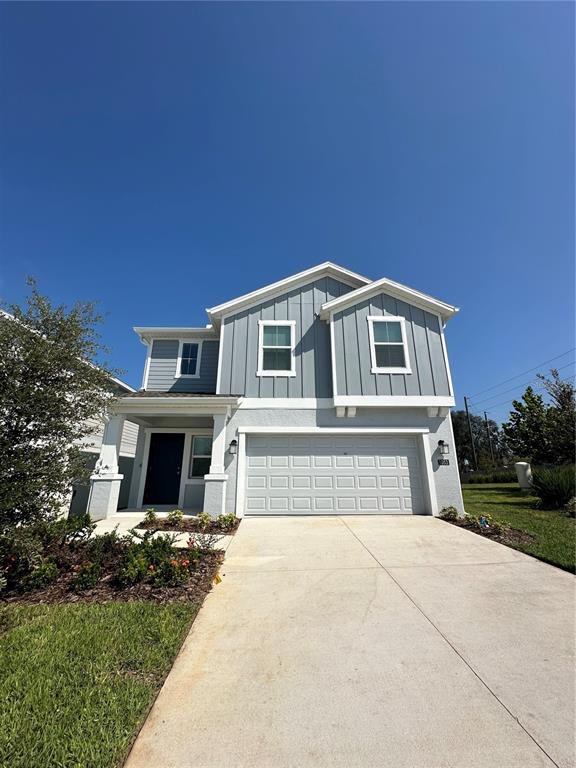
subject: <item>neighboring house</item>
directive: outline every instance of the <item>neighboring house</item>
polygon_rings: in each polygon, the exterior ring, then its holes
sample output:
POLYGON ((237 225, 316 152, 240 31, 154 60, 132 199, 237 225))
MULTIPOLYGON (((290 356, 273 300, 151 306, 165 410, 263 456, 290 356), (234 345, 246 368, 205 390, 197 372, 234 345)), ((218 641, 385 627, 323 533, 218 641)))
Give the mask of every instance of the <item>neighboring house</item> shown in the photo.
POLYGON ((118 465, 120 439, 125 419, 140 426, 128 507, 183 508, 190 511, 231 512, 241 515, 342 514, 436 514, 445 505, 463 508, 450 417, 454 399, 444 335, 444 324, 458 311, 455 307, 385 278, 373 281, 331 263, 325 263, 207 310, 210 324, 202 328, 137 327, 136 331, 147 350, 142 389, 118 400, 105 432, 98 469, 93 478, 89 512, 97 520, 116 510, 121 476, 118 465))
MULTIPOLYGON (((122 509, 128 507, 130 487, 134 463, 139 428, 137 424, 128 420, 124 422, 118 458, 119 472, 122 476, 117 508, 122 509)), ((92 433, 82 440, 80 445, 86 458, 86 464, 90 470, 94 470, 101 450, 105 425, 104 421, 94 421, 92 433)), ((79 515, 87 512, 90 486, 89 481, 84 484, 78 484, 73 487, 69 510, 69 515, 79 515)), ((120 397, 136 392, 133 388, 116 378, 112 378, 116 395, 120 397)))

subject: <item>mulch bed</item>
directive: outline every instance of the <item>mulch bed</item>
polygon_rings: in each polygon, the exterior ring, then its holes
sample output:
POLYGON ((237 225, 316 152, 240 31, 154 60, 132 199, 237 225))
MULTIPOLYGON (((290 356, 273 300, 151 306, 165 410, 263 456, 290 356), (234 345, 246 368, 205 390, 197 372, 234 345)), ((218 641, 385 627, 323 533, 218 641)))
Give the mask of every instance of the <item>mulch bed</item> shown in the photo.
POLYGON ((30 592, 7 594, 0 602, 0 606, 7 604, 87 603, 106 603, 114 601, 150 601, 159 603, 176 602, 201 602, 210 590, 224 558, 224 552, 220 550, 213 550, 203 553, 188 583, 178 586, 156 586, 146 583, 139 583, 132 586, 120 588, 114 582, 114 573, 105 575, 94 588, 79 592, 75 592, 70 589, 70 582, 74 575, 73 571, 64 572, 53 584, 30 592))
POLYGON ((480 529, 472 523, 464 519, 455 521, 449 520, 448 522, 459 527, 464 528, 484 537, 489 538, 502 544, 511 546, 515 548, 519 545, 526 545, 537 541, 535 536, 519 529, 511 528, 506 529, 502 532, 496 532, 490 528, 484 529, 480 529))
POLYGON ((224 530, 215 522, 203 527, 198 520, 194 518, 184 518, 179 526, 169 522, 166 518, 159 518, 155 521, 150 523, 143 520, 134 527, 137 529, 156 530, 181 533, 186 532, 192 533, 197 532, 225 535, 234 535, 240 523, 240 519, 236 518, 235 522, 231 527, 224 530))

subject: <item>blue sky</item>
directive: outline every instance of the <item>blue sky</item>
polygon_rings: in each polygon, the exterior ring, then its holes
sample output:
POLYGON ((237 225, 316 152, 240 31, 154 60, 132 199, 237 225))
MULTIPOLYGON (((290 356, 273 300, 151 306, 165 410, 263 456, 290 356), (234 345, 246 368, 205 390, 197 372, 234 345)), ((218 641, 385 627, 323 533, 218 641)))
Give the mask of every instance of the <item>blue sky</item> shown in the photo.
POLYGON ((139 386, 145 350, 132 331, 132 325, 204 325, 205 308, 328 259, 375 278, 384 275, 462 307, 448 326, 447 339, 458 403, 466 393, 498 419, 506 416, 508 399, 521 393, 532 372, 484 393, 480 392, 553 357, 565 367, 574 357, 574 311, 574 4, 566 2, 326 3, 0 3, 1 50, 2 166, 0 294, 7 302, 23 300, 25 275, 32 274, 53 300, 97 299, 108 316, 103 333, 127 382, 139 386))

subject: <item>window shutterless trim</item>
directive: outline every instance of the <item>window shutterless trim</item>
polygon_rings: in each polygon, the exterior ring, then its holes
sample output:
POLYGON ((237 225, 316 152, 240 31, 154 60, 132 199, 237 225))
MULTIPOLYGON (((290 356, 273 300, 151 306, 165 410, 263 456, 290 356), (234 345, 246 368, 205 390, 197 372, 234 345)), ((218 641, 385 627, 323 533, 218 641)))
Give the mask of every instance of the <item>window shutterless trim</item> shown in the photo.
MULTIPOLYGON (((258 320, 259 329, 258 336, 258 366, 256 375, 262 377, 266 376, 285 377, 296 376, 295 363, 295 331, 296 321, 292 320, 258 320), (264 328, 267 326, 289 326, 291 337, 290 350, 291 366, 291 370, 263 370, 264 347, 263 343, 264 335, 264 328)), ((288 345, 283 347, 276 347, 279 349, 288 349, 288 345)))
POLYGON ((180 339, 176 366, 176 372, 174 378, 200 378, 200 369, 203 340, 186 340, 180 339), (198 347, 198 353, 196 363, 196 370, 194 374, 182 374, 181 371, 183 344, 196 344, 198 347))
POLYGON ((412 374, 408 349, 405 317, 386 315, 380 316, 367 316, 370 346, 371 364, 371 372, 375 374, 382 373, 386 373, 391 374, 395 373, 402 374, 412 374), (404 351, 405 366, 392 366, 390 367, 378 366, 376 354, 376 344, 374 334, 374 323, 380 323, 383 322, 394 322, 400 324, 402 338, 402 342, 381 342, 379 343, 400 346, 401 343, 404 351))

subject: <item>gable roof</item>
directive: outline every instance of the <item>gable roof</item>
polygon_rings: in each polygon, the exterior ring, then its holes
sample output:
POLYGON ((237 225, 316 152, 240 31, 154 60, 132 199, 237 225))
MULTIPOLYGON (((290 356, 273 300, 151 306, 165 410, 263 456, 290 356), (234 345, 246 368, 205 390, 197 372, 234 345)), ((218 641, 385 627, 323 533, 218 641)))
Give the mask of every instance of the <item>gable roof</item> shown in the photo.
POLYGON ((372 282, 342 296, 325 303, 321 308, 320 317, 326 320, 335 313, 372 297, 384 291, 391 296, 440 316, 444 322, 457 313, 459 309, 442 301, 384 277, 372 282))
POLYGON ((316 266, 290 276, 281 280, 265 286, 257 290, 208 309, 206 311, 212 323, 220 321, 223 316, 231 311, 238 311, 250 305, 264 301, 276 295, 294 289, 296 286, 324 276, 330 276, 354 288, 370 284, 372 281, 365 277, 330 262, 324 262, 316 266))

